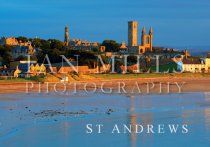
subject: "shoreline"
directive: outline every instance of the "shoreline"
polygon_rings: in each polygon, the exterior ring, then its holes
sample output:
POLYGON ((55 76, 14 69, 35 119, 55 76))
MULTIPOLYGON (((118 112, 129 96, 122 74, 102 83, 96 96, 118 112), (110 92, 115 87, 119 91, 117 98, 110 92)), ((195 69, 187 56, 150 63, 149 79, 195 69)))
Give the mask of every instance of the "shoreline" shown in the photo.
MULTIPOLYGON (((157 86, 161 83, 162 83, 163 87, 162 86, 163 93, 166 93, 165 87, 166 88, 168 81, 169 83, 170 89, 170 93, 177 93, 177 88, 175 84, 175 82, 179 83, 180 84, 184 82, 185 83, 181 92, 181 93, 190 92, 210 92, 210 78, 208 77, 164 77, 160 78, 149 78, 123 79, 119 79, 105 80, 101 79, 74 81, 68 83, 64 83, 67 85, 76 84, 74 83, 78 83, 77 90, 81 90, 84 88, 84 84, 88 89, 94 88, 94 86, 90 83, 95 83, 97 89, 99 89, 101 84, 104 83, 103 88, 106 89, 111 88, 114 90, 118 89, 119 83, 125 83, 125 89, 131 89, 133 85, 137 83, 136 82, 140 85, 142 92, 143 90, 145 95, 146 88, 145 84, 150 82, 155 84, 155 88, 151 89, 151 93, 155 93, 158 94, 160 89, 161 88, 157 86)), ((26 84, 28 82, 12 82, 10 83, 0 83, 0 94, 4 94, 19 93, 26 92, 26 84)), ((28 81, 29 85, 32 82, 34 87, 28 92, 37 92, 37 94, 39 90, 39 86, 41 86, 43 92, 47 90, 46 83, 46 82, 39 85, 39 82, 32 81, 28 81)), ((59 82, 48 82, 51 84, 48 88, 49 91, 53 91, 53 85, 56 84, 56 87, 59 91, 63 89, 63 83, 59 82)), ((68 85, 67 90, 73 90, 74 87, 68 85)))

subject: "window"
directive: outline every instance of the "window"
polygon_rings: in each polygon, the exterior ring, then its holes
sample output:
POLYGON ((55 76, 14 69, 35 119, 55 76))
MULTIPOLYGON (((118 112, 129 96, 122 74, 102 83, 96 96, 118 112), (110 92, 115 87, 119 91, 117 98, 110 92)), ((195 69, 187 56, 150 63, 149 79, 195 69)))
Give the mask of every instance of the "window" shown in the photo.
POLYGON ((140 49, 140 53, 143 53, 143 49, 140 49))

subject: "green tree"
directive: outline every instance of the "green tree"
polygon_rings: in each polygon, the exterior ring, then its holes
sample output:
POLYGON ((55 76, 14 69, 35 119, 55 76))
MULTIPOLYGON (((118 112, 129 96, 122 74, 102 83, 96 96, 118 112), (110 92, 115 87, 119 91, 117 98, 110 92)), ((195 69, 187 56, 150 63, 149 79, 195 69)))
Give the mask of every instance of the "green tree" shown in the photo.
POLYGON ((127 61, 128 59, 128 65, 138 64, 137 63, 137 57, 133 55, 129 56, 128 55, 127 61))
POLYGON ((42 40, 41 43, 40 47, 42 50, 51 49, 51 45, 50 41, 42 40))
POLYGON ((93 68, 95 63, 97 62, 97 56, 96 58, 95 53, 89 51, 79 50, 73 50, 69 49, 65 54, 65 55, 67 58, 71 58, 75 60, 77 60, 77 57, 76 59, 75 55, 79 55, 79 65, 86 65, 90 67, 91 68, 93 68))
POLYGON ((64 42, 60 41, 61 40, 52 39, 47 40, 50 42, 50 46, 53 50, 55 48, 60 50, 64 50, 65 49, 65 45, 64 42))
POLYGON ((11 46, 7 45, 1 45, 0 43, 0 57, 2 57, 3 61, 2 61, 5 66, 6 63, 7 67, 12 59, 11 52, 11 46))
POLYGON ((36 38, 32 39, 32 46, 36 47, 40 47, 41 45, 41 39, 39 38, 36 38))
POLYGON ((18 41, 18 42, 22 41, 23 42, 28 42, 28 39, 27 38, 23 36, 20 36, 16 38, 18 41))
POLYGON ((97 48, 93 48, 92 51, 98 53, 99 51, 99 49, 97 48))
POLYGON ((106 51, 109 52, 118 52, 120 47, 120 44, 118 43, 114 40, 104 40, 102 44, 102 46, 105 46, 106 47, 106 51))

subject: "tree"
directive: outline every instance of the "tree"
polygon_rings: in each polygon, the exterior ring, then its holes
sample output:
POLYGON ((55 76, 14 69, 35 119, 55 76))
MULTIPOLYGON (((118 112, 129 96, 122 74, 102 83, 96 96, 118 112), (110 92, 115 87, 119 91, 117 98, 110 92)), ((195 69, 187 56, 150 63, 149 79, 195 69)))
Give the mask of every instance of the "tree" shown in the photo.
POLYGON ((120 47, 120 44, 118 43, 114 40, 104 40, 102 44, 102 46, 105 46, 106 47, 106 51, 109 52, 118 52, 120 47))
POLYGON ((50 46, 53 50, 55 48, 60 50, 64 50, 65 49, 65 45, 64 42, 60 41, 61 40, 52 39, 47 40, 50 42, 50 46))
POLYGON ((27 38, 23 36, 20 36, 16 38, 18 41, 18 42, 22 41, 20 42, 28 42, 28 39, 27 38))
POLYGON ((137 63, 137 56, 131 55, 132 56, 128 56, 127 61, 128 59, 128 65, 138 64, 137 63))
POLYGON ((27 60, 27 57, 25 56, 19 55, 21 56, 18 56, 15 60, 15 61, 26 60, 27 60))
POLYGON ((43 40, 41 42, 40 48, 43 50, 47 49, 51 49, 51 45, 49 41, 43 40))
POLYGON ((97 56, 95 56, 95 54, 93 52, 81 50, 67 50, 66 54, 64 55, 68 58, 71 58, 75 60, 77 60, 77 57, 76 59, 75 55, 79 55, 79 65, 86 65, 91 68, 93 68, 95 63, 97 62, 97 56))
POLYGON ((41 45, 41 39, 39 38, 36 38, 32 39, 32 46, 36 47, 40 47, 41 45))
POLYGON ((94 52, 98 53, 99 51, 99 49, 94 47, 92 50, 94 52))
POLYGON ((0 57, 2 57, 3 61, 2 60, 3 64, 9 65, 10 61, 12 60, 11 51, 11 46, 7 45, 1 45, 0 43, 0 57))

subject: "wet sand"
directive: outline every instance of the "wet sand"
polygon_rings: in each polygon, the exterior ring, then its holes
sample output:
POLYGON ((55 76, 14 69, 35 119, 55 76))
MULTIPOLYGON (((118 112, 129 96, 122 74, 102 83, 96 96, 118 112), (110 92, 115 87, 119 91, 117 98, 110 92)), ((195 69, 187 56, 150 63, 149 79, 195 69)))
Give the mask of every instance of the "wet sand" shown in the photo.
POLYGON ((12 94, 0 95, 4 99, 0 104, 0 146, 28 146, 32 147, 43 146, 75 146, 79 147, 90 146, 92 147, 97 146, 104 147, 108 146, 113 147, 119 146, 123 147, 150 146, 170 146, 172 147, 181 146, 209 146, 210 118, 210 93, 204 93, 173 94, 167 95, 137 95, 132 98, 123 95, 115 94, 106 95, 101 93, 91 94, 80 93, 72 96, 57 95, 51 94, 48 95, 35 93, 26 95, 22 93, 12 94), (189 133, 185 134, 182 133, 180 127, 176 133, 170 133, 169 124, 175 124, 179 125, 188 124, 189 133), (142 133, 135 133, 135 130, 124 132, 122 124, 135 126, 137 124, 141 125, 145 128, 142 133), (148 124, 154 125, 154 133, 147 133, 146 128, 148 124), (90 134, 86 133, 87 129, 86 124, 93 124, 93 133, 90 134), (158 124, 164 124, 164 134, 158 134, 158 124), (103 124, 102 133, 98 135, 96 124, 103 124), (113 128, 116 123, 119 127, 120 133, 112 133, 113 128), (17 99, 10 101, 13 98, 17 99))

